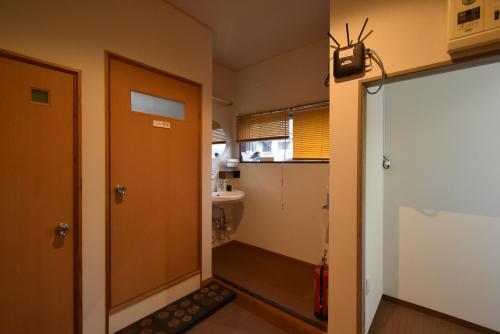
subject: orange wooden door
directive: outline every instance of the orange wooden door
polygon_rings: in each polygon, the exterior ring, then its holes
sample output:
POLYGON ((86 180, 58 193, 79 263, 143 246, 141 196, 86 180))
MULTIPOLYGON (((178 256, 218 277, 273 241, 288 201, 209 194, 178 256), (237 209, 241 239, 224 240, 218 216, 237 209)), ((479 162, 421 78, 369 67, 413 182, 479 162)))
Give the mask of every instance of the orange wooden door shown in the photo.
POLYGON ((200 86, 112 57, 109 62, 110 144, 110 240, 110 304, 111 308, 140 299, 167 286, 171 283, 199 271, 199 179, 200 149, 200 86), (149 110, 147 105, 159 102, 162 109, 162 103, 173 103, 183 108, 183 118, 178 113, 170 115, 153 114, 161 110, 149 110), (132 94, 138 94, 143 98, 146 105, 132 108, 132 94), (124 195, 117 193, 117 185, 124 186, 124 195))
POLYGON ((32 333, 65 334, 74 332, 74 256, 75 200, 74 75, 8 58, 0 55, 0 258, 0 333, 21 334, 32 333), (57 235, 56 228, 60 223, 68 225, 69 231, 65 237, 57 235))

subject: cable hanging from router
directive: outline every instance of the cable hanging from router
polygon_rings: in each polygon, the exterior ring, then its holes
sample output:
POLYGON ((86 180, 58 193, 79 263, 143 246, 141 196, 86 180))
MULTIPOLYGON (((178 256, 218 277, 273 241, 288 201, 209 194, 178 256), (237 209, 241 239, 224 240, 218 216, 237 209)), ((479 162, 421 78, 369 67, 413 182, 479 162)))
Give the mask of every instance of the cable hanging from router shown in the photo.
POLYGON ((371 58, 380 66, 382 74, 381 73, 381 78, 380 83, 376 90, 374 91, 370 91, 365 85, 365 91, 369 94, 374 95, 378 93, 382 88, 385 82, 385 78, 387 77, 382 59, 381 58, 375 51, 369 48, 367 50, 367 55, 371 58))

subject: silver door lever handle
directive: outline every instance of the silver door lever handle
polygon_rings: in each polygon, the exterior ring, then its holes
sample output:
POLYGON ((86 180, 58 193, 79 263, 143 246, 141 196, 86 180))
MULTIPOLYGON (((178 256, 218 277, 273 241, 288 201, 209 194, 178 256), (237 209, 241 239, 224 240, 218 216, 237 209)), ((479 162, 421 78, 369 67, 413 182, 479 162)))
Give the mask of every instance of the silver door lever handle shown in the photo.
POLYGON ((55 231, 57 235, 64 238, 65 237, 66 237, 69 232, 70 228, 71 227, 67 224, 65 223, 61 223, 56 227, 55 231))
POLYGON ((119 184, 117 185, 116 185, 114 190, 117 195, 122 198, 125 194, 127 189, 126 188, 124 185, 119 184))

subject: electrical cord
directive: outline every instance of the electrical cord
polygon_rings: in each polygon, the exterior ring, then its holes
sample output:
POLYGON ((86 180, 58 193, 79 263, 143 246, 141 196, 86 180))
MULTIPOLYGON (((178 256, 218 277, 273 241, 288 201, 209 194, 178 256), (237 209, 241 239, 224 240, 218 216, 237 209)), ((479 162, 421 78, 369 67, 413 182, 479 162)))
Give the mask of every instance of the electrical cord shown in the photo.
POLYGON ((329 58, 328 69, 328 73, 324 81, 324 85, 327 87, 331 86, 330 85, 330 63, 333 58, 333 56, 329 58))
POLYGON ((378 93, 382 88, 384 84, 387 74, 386 74, 383 62, 380 56, 373 50, 368 48, 366 51, 370 58, 374 59, 375 61, 380 67, 382 71, 382 75, 380 83, 378 87, 375 91, 370 91, 366 86, 365 91, 369 94, 374 95, 378 93))

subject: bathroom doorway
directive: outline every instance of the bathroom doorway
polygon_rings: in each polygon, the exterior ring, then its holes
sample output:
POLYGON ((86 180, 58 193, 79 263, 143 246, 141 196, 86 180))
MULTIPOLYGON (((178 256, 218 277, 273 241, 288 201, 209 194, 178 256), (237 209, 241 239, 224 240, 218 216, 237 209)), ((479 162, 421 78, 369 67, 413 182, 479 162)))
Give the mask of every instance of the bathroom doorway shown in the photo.
MULTIPOLYGON (((327 248, 329 162, 326 158, 329 154, 329 101, 320 101, 314 103, 247 115, 232 115, 236 122, 235 138, 231 142, 239 156, 237 167, 219 166, 214 187, 213 212, 213 276, 220 281, 232 286, 304 322, 319 331, 327 330, 327 318, 316 315, 315 298, 315 274, 327 248), (258 124, 264 124, 274 132, 275 139, 264 130, 253 131, 252 127, 258 128, 258 124), (239 200, 230 198, 235 191, 244 193, 239 200), (230 184, 230 191, 224 191, 224 184, 230 184)), ((319 84, 319 89, 328 90, 319 84)), ((237 99, 233 108, 238 107, 237 99)))

